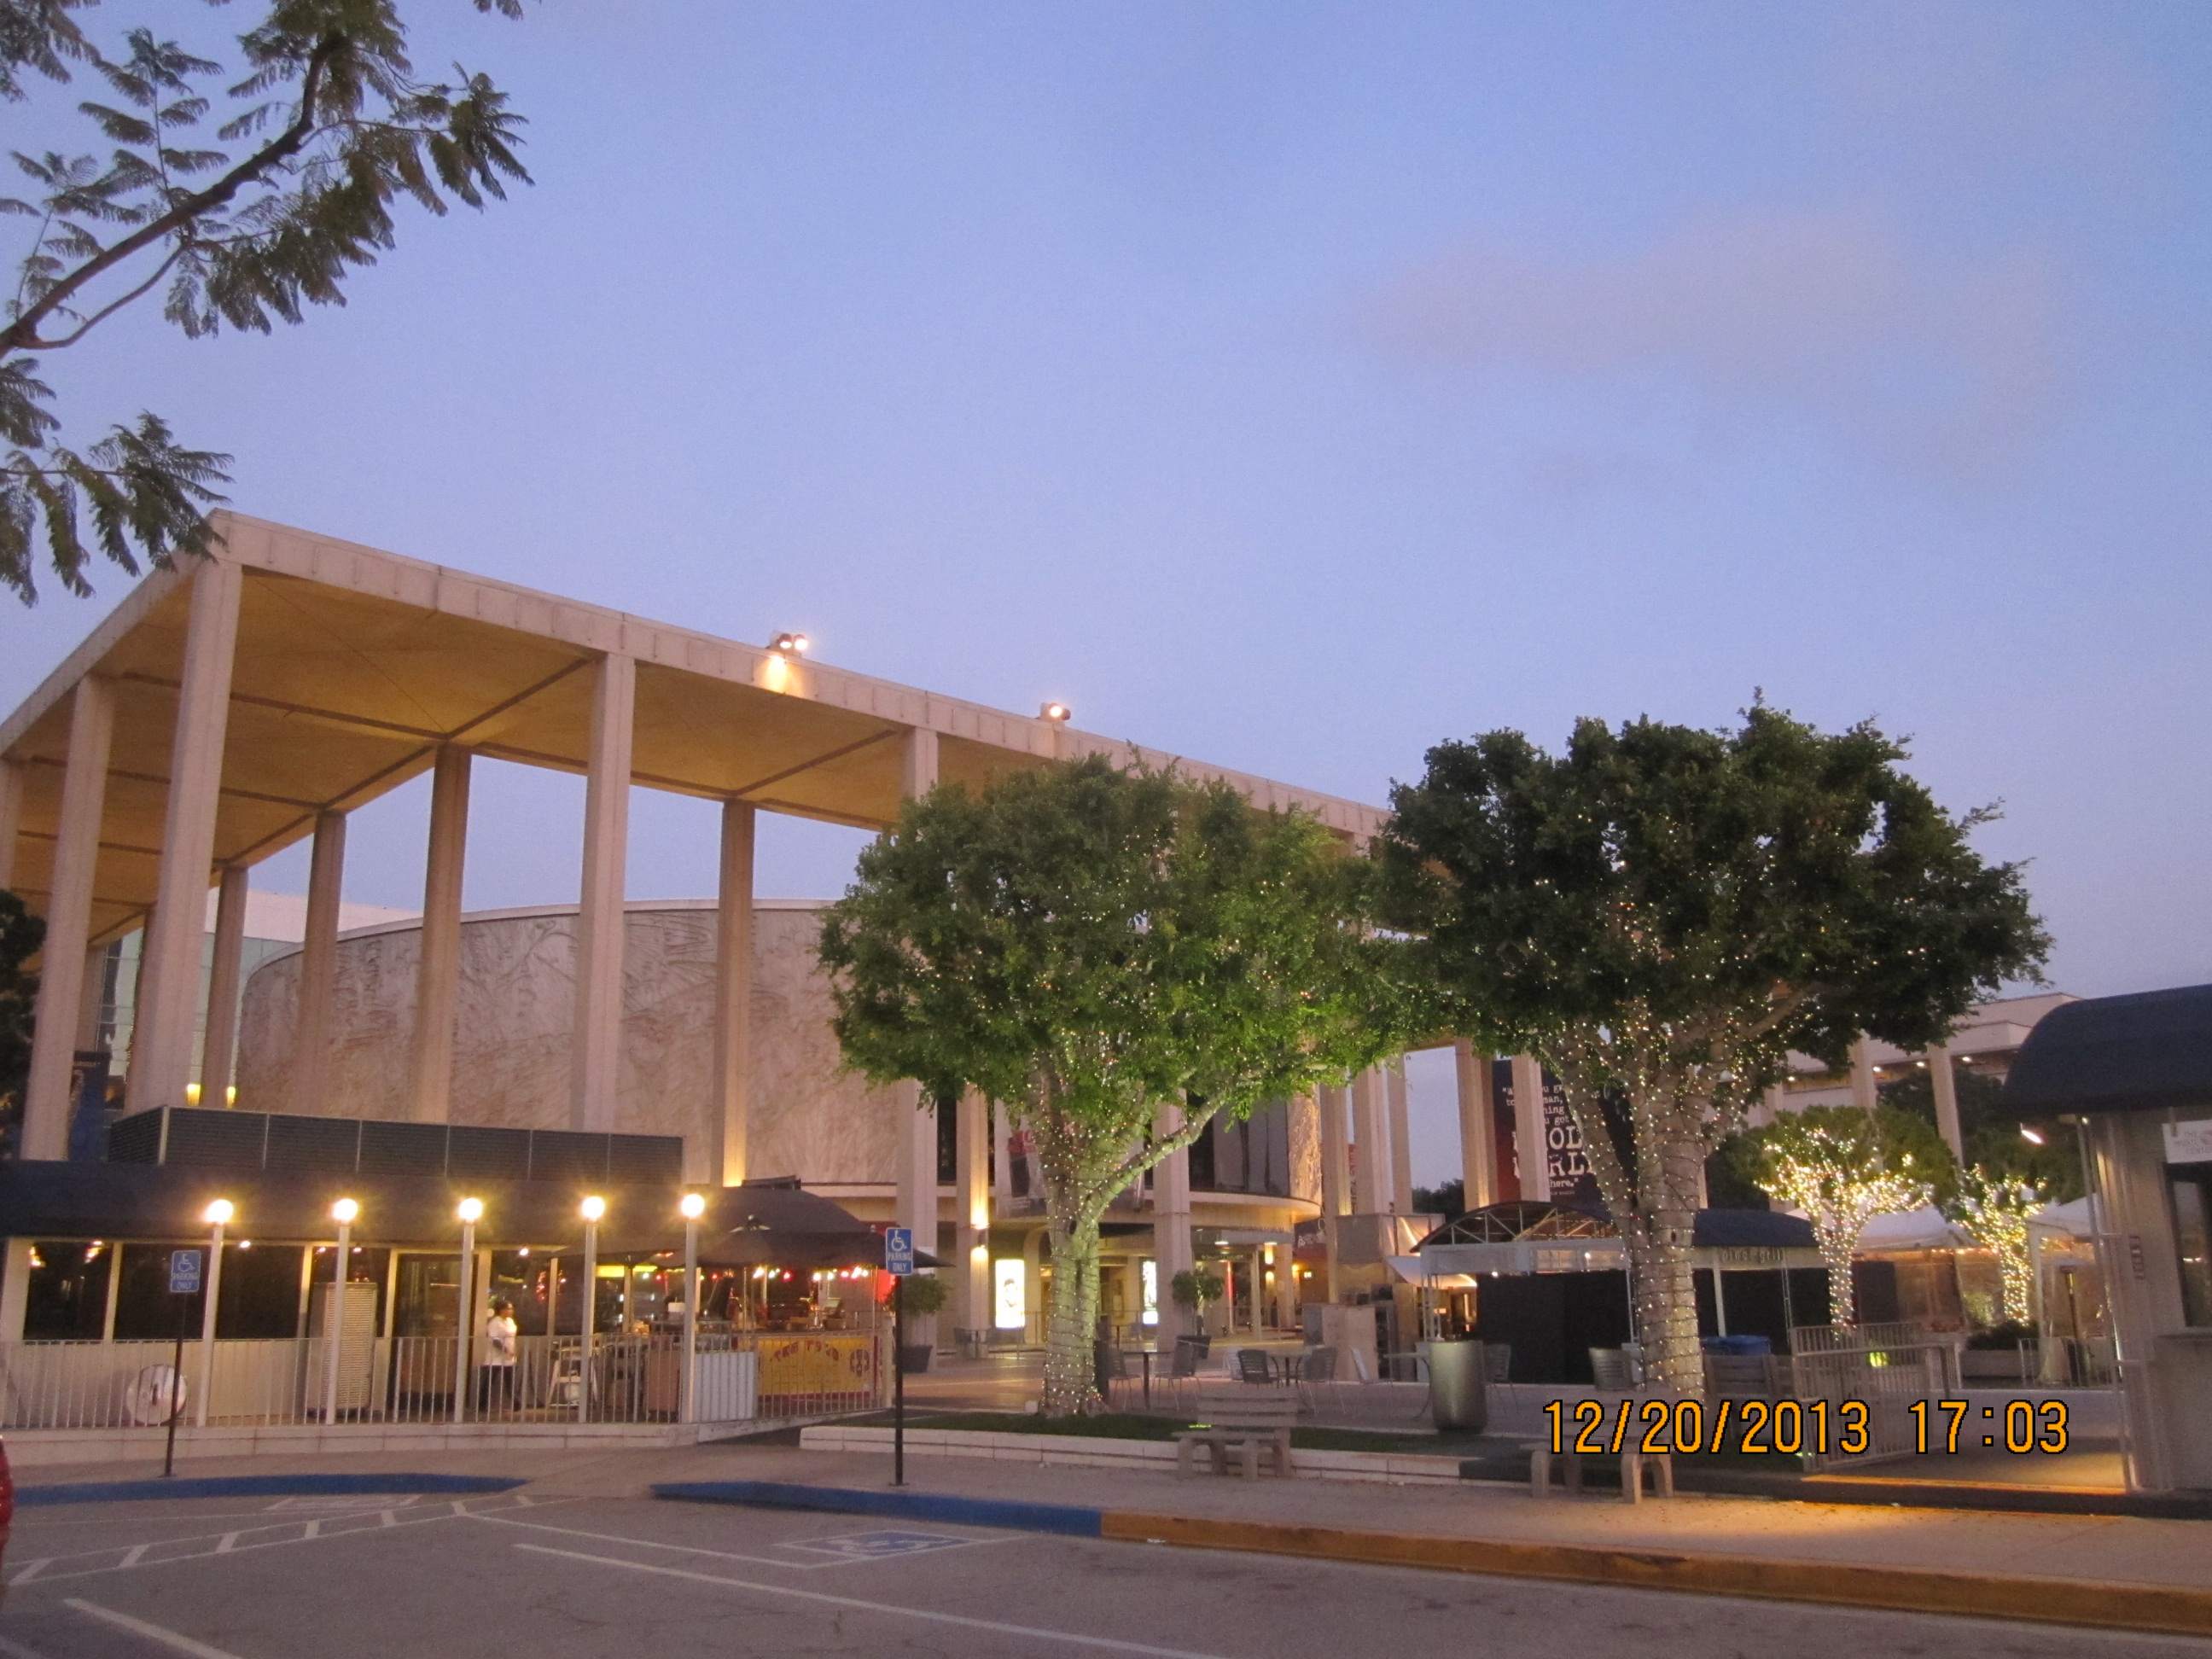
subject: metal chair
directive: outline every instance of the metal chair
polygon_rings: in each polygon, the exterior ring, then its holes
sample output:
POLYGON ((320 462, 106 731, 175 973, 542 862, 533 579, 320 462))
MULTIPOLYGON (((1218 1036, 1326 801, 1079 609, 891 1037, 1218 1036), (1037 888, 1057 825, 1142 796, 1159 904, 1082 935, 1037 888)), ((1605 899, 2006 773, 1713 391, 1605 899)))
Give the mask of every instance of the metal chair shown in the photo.
POLYGON ((1487 1382, 1502 1385, 1510 1382, 1512 1354, 1512 1345, 1501 1343, 1486 1343, 1484 1356, 1487 1370, 1487 1382))
POLYGON ((1628 1356, 1620 1349, 1591 1347, 1589 1352, 1595 1389, 1609 1392, 1627 1392, 1634 1386, 1628 1356))
POLYGON ((1334 1347, 1322 1346, 1312 1349, 1298 1358, 1296 1382, 1297 1391, 1309 1410, 1318 1415, 1322 1388, 1334 1386, 1338 1352, 1334 1347))
POLYGON ((1237 1375, 1241 1382, 1264 1385, 1272 1384, 1276 1379, 1267 1355, 1264 1350, 1247 1347, 1236 1351, 1237 1375))

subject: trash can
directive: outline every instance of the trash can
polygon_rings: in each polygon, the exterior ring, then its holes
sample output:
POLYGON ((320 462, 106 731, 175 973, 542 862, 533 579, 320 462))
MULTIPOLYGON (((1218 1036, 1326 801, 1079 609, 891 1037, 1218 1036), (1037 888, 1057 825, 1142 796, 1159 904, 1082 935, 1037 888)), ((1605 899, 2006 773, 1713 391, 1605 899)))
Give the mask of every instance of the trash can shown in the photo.
POLYGON ((957 1328, 957 1345, 959 1357, 964 1359, 981 1359, 987 1355, 988 1331, 981 1329, 957 1328))
POLYGON ((1482 1432, 1487 1423, 1487 1366, 1483 1342, 1473 1340, 1439 1340, 1430 1345, 1428 1355, 1429 1382, 1434 1420, 1437 1428, 1482 1432))

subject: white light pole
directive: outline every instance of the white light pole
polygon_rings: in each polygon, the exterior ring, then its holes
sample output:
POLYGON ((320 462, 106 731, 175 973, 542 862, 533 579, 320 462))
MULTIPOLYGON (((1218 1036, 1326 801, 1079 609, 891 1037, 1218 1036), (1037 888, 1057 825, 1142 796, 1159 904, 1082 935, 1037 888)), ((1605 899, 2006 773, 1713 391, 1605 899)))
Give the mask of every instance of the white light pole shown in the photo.
POLYGON ((685 1262, 682 1388, 679 1422, 689 1424, 696 1421, 696 1339, 699 1296, 698 1247, 699 1221, 706 1208, 705 1196, 694 1193, 684 1194, 679 1207, 685 1219, 685 1262))
POLYGON ((204 1427, 209 1420, 216 1317, 225 1225, 234 1218, 235 1209, 231 1200, 218 1199, 208 1204, 203 1218, 211 1227, 209 1267, 205 1284, 200 1350, 198 1366, 198 1396, 194 1414, 195 1426, 204 1427))
POLYGON ((596 1325, 597 1225, 606 1212, 605 1199, 593 1194, 584 1199, 580 1210, 585 1223, 581 1328, 578 1395, 578 1419, 580 1424, 589 1422, 592 1358, 596 1325))
POLYGON ((456 1211, 462 1224, 457 1315, 458 1335, 453 1422, 457 1425, 463 1423, 472 1346, 472 1287, 475 1225, 484 1212, 482 1200, 472 1197, 463 1200, 456 1211))
POLYGON ((338 1403, 338 1365, 342 1342, 344 1301, 349 1276, 351 1223, 359 1217, 359 1203, 349 1198, 338 1200, 331 1212, 337 1224, 337 1265, 331 1301, 326 1310, 325 1402, 324 1417, 326 1426, 335 1424, 338 1403))

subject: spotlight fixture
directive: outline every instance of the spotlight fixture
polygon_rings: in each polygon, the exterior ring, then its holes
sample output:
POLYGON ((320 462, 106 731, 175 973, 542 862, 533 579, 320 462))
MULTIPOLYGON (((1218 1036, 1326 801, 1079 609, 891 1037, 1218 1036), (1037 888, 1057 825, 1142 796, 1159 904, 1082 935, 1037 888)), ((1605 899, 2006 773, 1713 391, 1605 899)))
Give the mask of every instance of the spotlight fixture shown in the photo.
POLYGON ((772 652, 788 656, 804 654, 810 647, 811 641, 804 633, 781 632, 772 636, 768 648, 772 652))
POLYGON ((2045 1138, 2042 1133, 2028 1126, 2022 1125, 2020 1132, 2023 1139, 2034 1145, 2041 1146, 2045 1144, 2045 1138))
POLYGON ((1066 705, 1055 702, 1047 702, 1041 706, 1040 717, 1049 723, 1059 724, 1066 723, 1072 716, 1072 712, 1066 705))

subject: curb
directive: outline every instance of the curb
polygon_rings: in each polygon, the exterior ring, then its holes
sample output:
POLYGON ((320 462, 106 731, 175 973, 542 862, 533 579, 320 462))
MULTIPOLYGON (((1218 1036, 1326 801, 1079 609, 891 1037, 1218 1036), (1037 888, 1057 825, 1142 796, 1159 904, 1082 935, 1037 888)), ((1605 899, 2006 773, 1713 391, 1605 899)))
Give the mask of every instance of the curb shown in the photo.
POLYGON ((904 1491, 858 1490, 772 1482, 732 1481, 658 1485, 650 1489, 655 1498, 874 1516, 1186 1547, 1716 1595, 2168 1634, 2212 1636, 2212 1591, 2186 1587, 2039 1578, 1778 1559, 1443 1537, 987 1500, 904 1491))
POLYGON ((173 1478, 25 1486, 15 1489, 15 1505, 19 1509, 95 1503, 251 1496, 474 1494, 509 1491, 527 1483, 522 1479, 404 1473, 399 1474, 346 1474, 173 1478))
POLYGON ((1096 1509, 969 1498, 900 1490, 866 1491, 763 1481, 663 1483, 649 1488, 653 1497, 665 1500, 865 1515, 1096 1538, 1103 1535, 1105 1512, 1096 1509))

